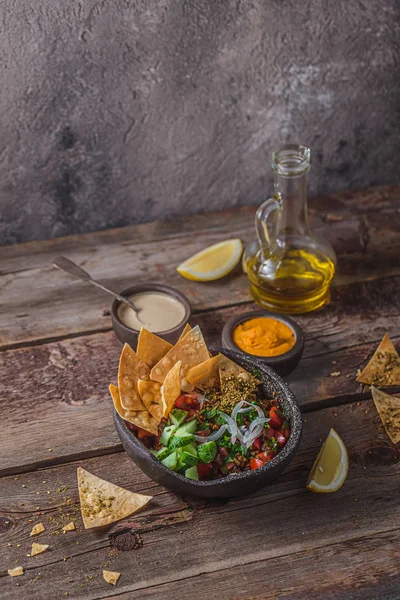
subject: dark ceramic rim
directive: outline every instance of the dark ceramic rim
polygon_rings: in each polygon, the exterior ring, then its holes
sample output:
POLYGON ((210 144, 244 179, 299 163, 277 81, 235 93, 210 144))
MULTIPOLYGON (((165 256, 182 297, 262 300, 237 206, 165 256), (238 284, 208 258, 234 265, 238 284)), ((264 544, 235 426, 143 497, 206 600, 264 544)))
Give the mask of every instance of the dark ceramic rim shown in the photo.
POLYGON ((302 352, 304 345, 304 336, 301 328, 290 318, 281 314, 264 310, 250 311, 239 316, 233 317, 227 321, 222 330, 222 344, 232 350, 240 353, 252 359, 257 360, 272 367, 283 363, 290 360, 302 352), (295 342, 292 348, 288 351, 278 356, 264 357, 256 355, 246 352, 237 346, 233 339, 232 334, 236 326, 241 323, 250 319, 259 317, 263 317, 276 319, 288 326, 292 331, 295 337, 295 342))
MULTIPOLYGON (((228 482, 240 480, 242 479, 247 481, 258 480, 261 473, 264 473, 272 470, 281 463, 290 458, 296 451, 300 442, 302 430, 302 416, 296 399, 294 395, 282 378, 271 368, 267 365, 251 358, 247 358, 238 352, 230 351, 230 355, 237 355, 237 360, 244 360, 252 363, 252 368, 260 370, 263 374, 272 379, 278 384, 291 407, 291 434, 283 449, 270 461, 254 471, 248 470, 241 473, 233 473, 217 479, 200 481, 190 479, 165 467, 150 451, 128 428, 123 420, 114 409, 114 417, 121 423, 129 437, 133 439, 134 443, 140 444, 147 452, 151 461, 162 471, 172 477, 197 487, 205 488, 209 487, 222 486, 228 482)), ((224 348, 210 347, 209 350, 214 355, 218 353, 224 353, 224 348)))
MULTIPOLYGON (((120 295, 129 297, 135 294, 143 293, 151 291, 155 291, 169 295, 179 300, 184 307, 185 311, 185 316, 179 324, 168 330, 153 332, 160 335, 166 335, 175 332, 188 322, 191 316, 191 307, 188 299, 182 292, 168 285, 149 282, 134 285, 127 288, 120 292, 120 295)), ((118 324, 125 332, 139 334, 141 331, 128 327, 120 318, 118 312, 121 301, 114 299, 111 309, 113 317, 118 324)))

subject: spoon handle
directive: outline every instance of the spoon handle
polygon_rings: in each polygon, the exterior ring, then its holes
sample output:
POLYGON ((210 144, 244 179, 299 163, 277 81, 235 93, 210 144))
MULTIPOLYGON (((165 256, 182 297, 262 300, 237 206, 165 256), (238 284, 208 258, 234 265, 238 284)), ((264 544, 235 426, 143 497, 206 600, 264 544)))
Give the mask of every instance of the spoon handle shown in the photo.
POLYGON ((63 256, 61 256, 55 259, 53 265, 68 273, 74 277, 81 280, 89 282, 115 297, 119 300, 129 305, 135 312, 140 321, 138 314, 139 310, 137 308, 131 300, 127 298, 122 296, 106 287, 99 282, 94 279, 82 268, 72 261, 63 256))

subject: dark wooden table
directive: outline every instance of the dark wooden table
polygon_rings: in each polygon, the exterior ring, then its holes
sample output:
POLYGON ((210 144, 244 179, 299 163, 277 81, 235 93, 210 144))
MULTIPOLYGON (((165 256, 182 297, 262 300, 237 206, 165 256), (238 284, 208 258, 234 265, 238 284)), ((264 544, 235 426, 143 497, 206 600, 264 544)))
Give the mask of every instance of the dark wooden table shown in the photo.
POLYGON ((260 599, 400 599, 400 452, 383 432, 367 386, 357 384, 355 377, 387 330, 399 348, 400 330, 400 187, 386 187, 317 198, 310 203, 311 226, 334 244, 338 257, 338 271, 330 304, 317 313, 296 317, 306 334, 305 356, 288 381, 304 413, 304 435, 299 453, 279 480, 259 493, 229 501, 210 502, 180 497, 149 480, 125 455, 114 429, 107 383, 116 381, 120 345, 111 330, 108 296, 51 268, 53 258, 61 253, 70 257, 112 288, 120 289, 134 281, 155 280, 175 285, 189 296, 194 310, 193 324, 199 323, 209 344, 218 343, 224 320, 251 308, 247 282, 239 270, 219 282, 201 284, 184 280, 175 271, 176 264, 207 245, 229 237, 253 238, 254 208, 246 208, 0 249, 0 329, 1 414, 0 481, 1 598, 121 598, 179 600, 255 598, 260 599), (102 533, 84 531, 79 511, 76 470, 79 465, 124 487, 155 496, 145 510, 102 533), (324 496, 305 491, 306 477, 325 436, 333 425, 347 444, 351 464, 347 482, 339 492, 324 496), (123 573, 116 588, 102 578, 103 567, 123 573), (50 545, 50 550, 36 557, 28 557, 32 540, 50 545), (37 538, 28 537, 33 524, 43 522, 47 530, 37 538), (6 570, 20 564, 26 569, 23 577, 11 578, 6 570), (79 531, 62 535, 59 528, 74 519, 79 531))

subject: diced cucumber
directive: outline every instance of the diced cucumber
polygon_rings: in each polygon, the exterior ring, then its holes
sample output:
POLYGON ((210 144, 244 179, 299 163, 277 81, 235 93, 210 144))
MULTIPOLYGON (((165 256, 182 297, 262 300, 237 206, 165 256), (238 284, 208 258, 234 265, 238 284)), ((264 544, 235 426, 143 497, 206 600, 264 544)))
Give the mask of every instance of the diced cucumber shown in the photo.
POLYGON ((179 437, 184 436, 188 434, 194 434, 197 428, 197 422, 194 418, 193 420, 187 422, 182 425, 176 430, 175 435, 179 437))
POLYGON ((199 477, 196 465, 191 467, 185 470, 185 476, 190 479, 195 480, 199 480, 199 477))
POLYGON ((197 457, 198 453, 195 444, 191 443, 192 444, 188 444, 188 445, 181 448, 180 449, 182 452, 185 451, 197 457))
POLYGON ((179 436, 173 435, 169 443, 169 448, 172 450, 185 446, 192 443, 195 439, 193 435, 189 434, 184 434, 186 435, 179 436))
POLYGON ((168 425, 164 428, 160 438, 160 443, 164 446, 168 446, 169 441, 172 435, 176 430, 177 426, 173 424, 174 425, 168 425))
POLYGON ((162 464, 169 469, 173 471, 177 470, 178 462, 178 457, 176 452, 172 452, 171 454, 161 461, 162 464))
POLYGON ((192 466, 198 465, 199 461, 198 457, 191 454, 187 452, 183 452, 179 455, 178 466, 179 470, 183 471, 192 466))
POLYGON ((206 464, 210 463, 214 460, 217 453, 217 445, 215 441, 209 441, 198 446, 198 455, 201 461, 206 464))
POLYGON ((177 409, 173 409, 170 413, 169 416, 173 424, 177 426, 178 427, 184 422, 188 414, 188 412, 184 410, 177 409))
POLYGON ((166 447, 162 447, 161 449, 157 450, 151 450, 151 451, 158 460, 161 461, 165 459, 170 453, 171 455, 171 451, 170 449, 166 447))

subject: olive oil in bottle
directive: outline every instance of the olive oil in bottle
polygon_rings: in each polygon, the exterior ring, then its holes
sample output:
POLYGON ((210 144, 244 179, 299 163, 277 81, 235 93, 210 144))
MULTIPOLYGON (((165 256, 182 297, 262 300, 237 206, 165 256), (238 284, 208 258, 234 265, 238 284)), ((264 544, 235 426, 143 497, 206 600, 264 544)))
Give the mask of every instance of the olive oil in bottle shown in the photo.
POLYGON ((256 229, 258 239, 247 247, 243 260, 244 269, 247 274, 253 299, 264 308, 284 313, 300 313, 312 311, 324 305, 329 298, 329 287, 335 272, 336 260, 334 250, 328 242, 312 235, 308 227, 307 210, 307 175, 310 164, 310 150, 304 146, 288 145, 273 154, 273 166, 275 183, 275 195, 264 202, 256 213, 256 229))

